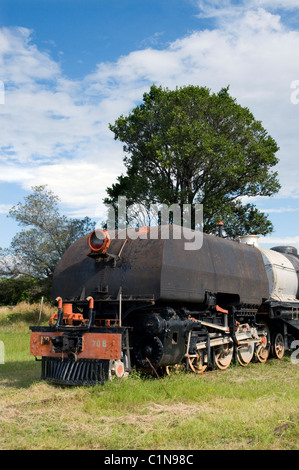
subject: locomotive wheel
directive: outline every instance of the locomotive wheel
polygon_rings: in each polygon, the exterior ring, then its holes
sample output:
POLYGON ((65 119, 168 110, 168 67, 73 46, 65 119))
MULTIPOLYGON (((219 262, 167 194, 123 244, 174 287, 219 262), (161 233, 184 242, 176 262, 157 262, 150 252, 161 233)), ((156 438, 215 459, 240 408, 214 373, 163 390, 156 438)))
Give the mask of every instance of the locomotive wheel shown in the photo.
POLYGON ((174 374, 179 374, 181 369, 181 365, 179 364, 174 364, 176 365, 166 366, 165 367, 165 373, 169 376, 173 375, 174 374))
POLYGON ((163 345, 161 341, 158 337, 155 336, 147 339, 145 344, 143 339, 135 348, 135 355, 138 362, 140 366, 145 368, 149 367, 148 359, 153 366, 159 363, 162 357, 163 353, 163 345))
POLYGON ((264 324, 263 322, 262 327, 265 333, 261 337, 262 342, 256 346, 256 360, 261 363, 262 363, 266 362, 269 356, 270 352, 271 345, 270 338, 270 332, 268 327, 265 322, 264 324))
POLYGON ((222 370, 226 370, 229 366, 231 362, 233 356, 233 352, 234 348, 228 344, 226 344, 215 348, 215 365, 218 369, 222 370))
POLYGON ((266 362, 269 356, 270 350, 270 343, 268 347, 263 344, 259 344, 257 347, 256 352, 256 358, 257 362, 264 363, 266 362))
POLYGON ((237 355, 238 361, 240 364, 240 365, 245 367, 246 366, 250 363, 253 357, 254 353, 254 343, 246 343, 238 349, 237 355))
POLYGON ((272 346, 271 351, 273 356, 276 358, 281 360, 283 358, 285 350, 284 343, 284 339, 283 335, 279 332, 275 332, 273 336, 272 346))
POLYGON ((200 353, 195 356, 191 357, 188 357, 188 365, 193 372, 197 374, 201 374, 207 369, 207 365, 203 365, 202 354, 200 353))

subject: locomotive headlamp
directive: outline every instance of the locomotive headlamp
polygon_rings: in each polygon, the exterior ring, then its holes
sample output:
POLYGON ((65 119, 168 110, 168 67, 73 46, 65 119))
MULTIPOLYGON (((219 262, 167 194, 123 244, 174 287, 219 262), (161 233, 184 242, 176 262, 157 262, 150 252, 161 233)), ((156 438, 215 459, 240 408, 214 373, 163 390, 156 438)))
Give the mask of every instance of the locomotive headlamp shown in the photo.
POLYGON ((90 248, 93 252, 100 253, 105 253, 107 250, 111 242, 110 236, 106 230, 96 229, 89 235, 88 240, 88 244, 90 248))

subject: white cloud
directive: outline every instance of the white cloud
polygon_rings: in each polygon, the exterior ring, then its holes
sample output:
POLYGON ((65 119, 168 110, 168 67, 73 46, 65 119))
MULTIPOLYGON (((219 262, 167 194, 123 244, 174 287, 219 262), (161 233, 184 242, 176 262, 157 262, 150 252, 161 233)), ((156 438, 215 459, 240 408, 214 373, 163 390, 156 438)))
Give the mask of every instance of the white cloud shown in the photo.
POLYGON ((259 245, 263 245, 265 244, 269 246, 270 247, 284 245, 293 246, 297 248, 299 251, 299 236, 291 237, 271 237, 265 236, 267 237, 261 237, 258 242, 259 245))
MULTIPOLYGON (((30 190, 33 186, 47 184, 55 194, 59 196, 65 208, 63 212, 72 217, 83 217, 88 216, 92 218, 99 218, 101 213, 106 211, 102 201, 106 194, 106 188, 114 183, 118 175, 123 171, 123 167, 121 163, 121 156, 118 157, 119 164, 111 165, 111 160, 107 154, 107 158, 100 162, 75 159, 63 159, 58 163, 35 166, 26 165, 21 168, 16 165, 0 165, 0 182, 3 181, 21 184, 24 189, 30 190)), ((0 213, 7 212, 11 205, 0 204, 0 213)))
POLYGON ((32 174, 32 179, 27 181, 28 190, 34 183, 34 181, 38 181, 42 184, 47 184, 50 180, 52 189, 63 201, 63 203, 71 208, 71 212, 69 212, 73 217, 88 216, 96 219, 104 209, 102 200, 105 196, 106 188, 112 184, 123 169, 118 165, 110 165, 110 159, 99 163, 86 161, 88 160, 65 160, 58 164, 41 166, 35 169, 32 174))
POLYGON ((10 210, 11 206, 10 204, 0 204, 0 214, 8 214, 9 210, 10 210))
POLYGON ((237 3, 231 0, 198 0, 197 2, 200 12, 197 17, 204 18, 215 18, 220 22, 226 21, 230 18, 231 21, 241 17, 246 12, 259 9, 266 9, 271 12, 281 10, 291 10, 298 9, 298 0, 241 0, 237 3))
POLYGON ((299 211, 299 207, 297 208, 283 207, 279 207, 279 208, 261 209, 259 209, 263 212, 268 213, 283 213, 281 214, 288 212, 297 212, 299 211))
POLYGON ((249 5, 254 6, 258 6, 267 7, 273 9, 288 9, 286 10, 298 9, 298 1, 296 0, 251 0, 251 2, 249 2, 249 5))

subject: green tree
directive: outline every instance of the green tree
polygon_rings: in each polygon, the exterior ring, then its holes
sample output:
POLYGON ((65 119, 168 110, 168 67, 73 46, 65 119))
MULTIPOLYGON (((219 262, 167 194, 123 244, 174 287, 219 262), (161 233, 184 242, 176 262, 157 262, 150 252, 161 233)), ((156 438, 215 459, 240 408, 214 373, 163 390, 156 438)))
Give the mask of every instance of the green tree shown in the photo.
POLYGON ((47 280, 34 279, 28 276, 20 276, 16 278, 10 277, 4 277, 0 278, 0 305, 14 305, 22 301, 26 301, 30 303, 40 302, 42 296, 50 299, 50 294, 49 290, 50 286, 48 285, 47 280))
POLYGON ((212 233, 217 229, 217 224, 220 220, 224 222, 228 236, 234 236, 244 232, 266 234, 273 231, 273 226, 265 214, 259 212, 253 204, 242 205, 241 196, 271 196, 280 189, 276 171, 270 170, 279 162, 275 155, 279 148, 273 138, 267 134, 260 121, 256 120, 248 108, 240 106, 234 98, 230 96, 228 87, 222 89, 216 94, 204 87, 190 86, 179 88, 173 91, 152 85, 150 92, 143 95, 143 102, 126 117, 120 116, 110 128, 115 135, 115 139, 124 143, 126 174, 118 177, 117 183, 108 188, 105 203, 116 207, 119 196, 126 196, 129 205, 138 203, 149 207, 151 203, 175 204, 203 204, 205 232, 212 233))
POLYGON ((24 275, 26 279, 39 280, 40 285, 48 293, 55 267, 67 248, 78 238, 92 231, 94 227, 94 223, 87 216, 83 219, 72 219, 60 214, 59 209, 59 198, 50 190, 49 191, 45 185, 32 187, 32 193, 24 198, 24 202, 20 202, 10 210, 9 216, 16 220, 24 229, 17 233, 13 239, 10 248, 6 250, 1 250, 0 255, 0 274, 17 278, 24 275))

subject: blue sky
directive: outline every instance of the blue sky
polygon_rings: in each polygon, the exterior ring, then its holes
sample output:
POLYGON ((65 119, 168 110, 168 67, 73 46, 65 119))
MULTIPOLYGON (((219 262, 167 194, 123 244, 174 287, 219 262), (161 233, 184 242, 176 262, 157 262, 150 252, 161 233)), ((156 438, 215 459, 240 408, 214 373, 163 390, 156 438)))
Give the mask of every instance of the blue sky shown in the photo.
POLYGON ((171 88, 190 84, 208 87, 215 92, 229 84, 231 93, 241 105, 248 106, 280 146, 278 171, 282 188, 279 194, 271 198, 258 198, 252 201, 269 215, 275 227, 275 233, 259 241, 266 247, 287 243, 299 247, 299 161, 298 154, 299 120, 299 5, 297 0, 250 0, 244 1, 214 0, 27 0, 0 0, 0 116, 0 247, 8 247, 12 238, 19 229, 7 215, 9 208, 29 193, 32 186, 46 183, 60 198, 62 212, 70 216, 100 219, 104 212, 102 203, 106 187, 111 185, 123 170, 121 143, 115 142, 108 125, 122 114, 127 114, 137 105, 153 83, 171 88))

